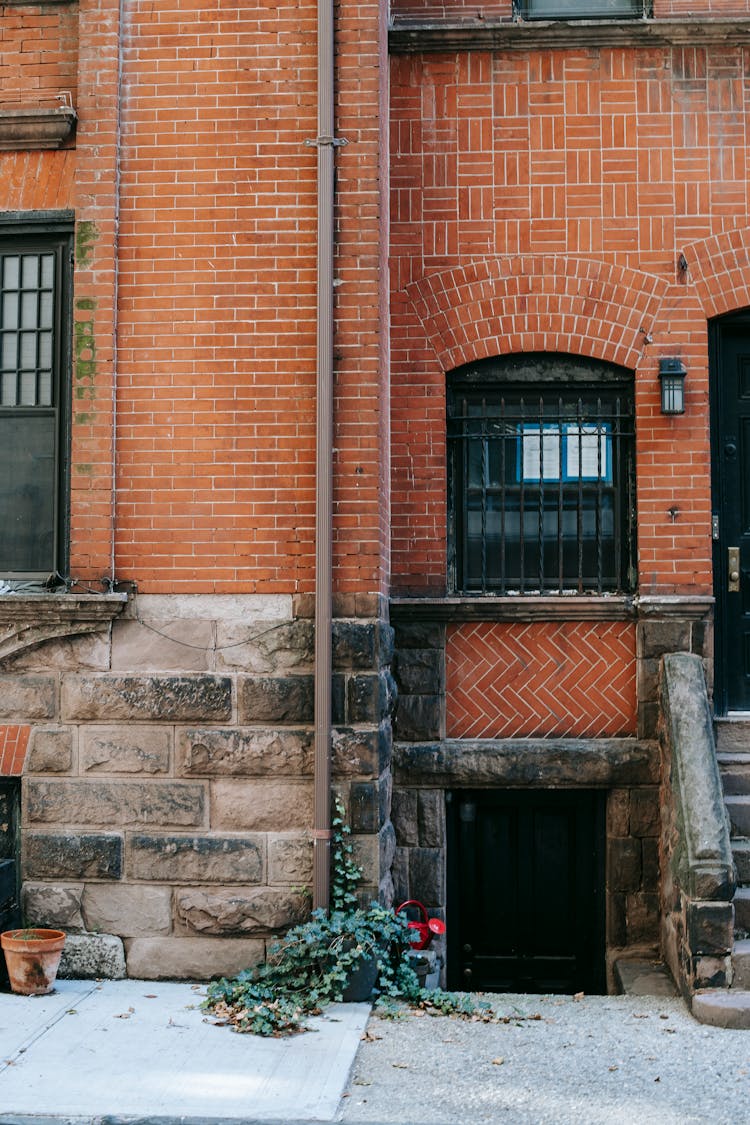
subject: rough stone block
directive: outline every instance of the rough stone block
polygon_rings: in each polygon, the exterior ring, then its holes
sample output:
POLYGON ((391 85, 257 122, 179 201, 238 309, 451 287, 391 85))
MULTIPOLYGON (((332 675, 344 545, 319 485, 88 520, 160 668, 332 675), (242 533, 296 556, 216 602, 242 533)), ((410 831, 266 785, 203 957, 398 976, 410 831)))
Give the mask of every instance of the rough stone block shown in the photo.
POLYGON ((52 677, 32 674, 22 675, 14 675, 4 674, 2 678, 2 690, 0 694, 0 720, 7 720, 25 723, 35 719, 48 720, 56 718, 57 705, 56 681, 52 677))
POLYGON ((347 684, 347 717, 349 722, 378 724, 391 713, 395 700, 395 684, 388 672, 382 672, 377 674, 362 674, 351 676, 347 684))
POLYGON ((114 935, 96 934, 85 934, 77 935, 67 934, 58 973, 60 979, 122 979, 126 976, 125 954, 122 940, 114 935))
POLYGON ((112 634, 111 667, 113 671, 136 671, 145 667, 154 671, 173 670, 182 672, 195 671, 206 671, 209 666, 209 653, 213 647, 213 627, 210 621, 175 619, 160 622, 158 631, 137 621, 123 620, 115 622, 112 634))
POLYGON ((608 893, 607 898, 607 921, 606 926, 608 947, 621 948, 627 944, 627 903, 625 894, 617 893, 608 893))
POLYGON ((68 728, 53 728, 37 727, 32 731, 25 769, 25 773, 69 773, 73 767, 73 731, 68 728))
POLYGON ((342 725, 347 722, 346 711, 346 676, 340 673, 332 674, 331 695, 332 719, 333 724, 342 725))
POLYGON ((396 851, 396 835, 391 821, 387 820, 381 829, 378 835, 379 845, 379 860, 381 873, 388 872, 392 866, 396 851))
POLYGON ((83 886, 65 886, 46 883, 24 883, 21 898, 23 916, 28 925, 62 929, 66 931, 85 929, 81 910, 83 886))
POLYGON ((265 849, 265 836, 256 837, 153 835, 131 835, 127 845, 127 868, 129 876, 136 879, 159 881, 194 881, 214 883, 236 883, 253 884, 263 881, 265 873, 264 857, 265 849))
POLYGON ((423 790, 419 792, 418 803, 419 844, 423 847, 437 847, 441 848, 445 846, 445 798, 442 790, 423 790))
POLYGON ((86 929, 116 934, 121 937, 131 937, 171 933, 171 888, 120 884, 115 885, 87 884, 83 891, 82 908, 86 929))
POLYGON ((122 876, 123 853, 123 838, 115 834, 47 833, 27 831, 23 839, 23 864, 25 876, 34 879, 96 879, 117 880, 122 876))
POLYGON ((419 845, 418 816, 418 791, 414 789, 395 788, 393 792, 391 816, 399 846, 415 846, 419 845))
POLYGON ((394 889, 394 901, 398 904, 407 900, 411 897, 409 881, 409 871, 408 860, 409 848, 397 847, 395 853, 391 871, 394 889))
POLYGON ((659 888, 660 870, 659 843, 657 839, 649 838, 644 838, 641 843, 642 851, 642 890, 649 892, 656 892, 659 888))
POLYGON ((610 891, 625 893, 631 893, 637 891, 641 888, 642 864, 642 857, 640 841, 631 837, 614 838, 609 841, 607 852, 607 886, 610 891))
POLYGON ((658 692, 660 668, 660 659, 642 659, 637 661, 637 696, 639 701, 655 701, 658 697, 658 692))
POLYGON ((178 722, 230 721, 232 709, 232 683, 228 677, 204 675, 184 676, 114 676, 89 676, 69 674, 62 678, 62 713, 67 720, 152 720, 178 722))
POLYGON ((255 673, 280 673, 305 669, 312 666, 314 655, 314 628, 312 620, 298 619, 291 621, 256 621, 250 624, 242 622, 218 623, 217 628, 217 665, 218 669, 239 670, 255 673))
POLYGON ((638 737, 647 740, 655 740, 658 736, 658 729, 660 708, 657 702, 640 701, 638 705, 638 737))
POLYGON ((397 650, 404 648, 431 649, 444 649, 446 628, 444 624, 432 622, 399 622, 395 628, 395 645, 397 650))
POLYGON ((658 837, 661 829, 661 820, 659 798, 659 789, 655 787, 632 790, 630 797, 630 831, 633 836, 640 837, 658 837))
POLYGON ((309 731, 281 729, 222 728, 216 729, 189 729, 178 732, 177 773, 186 776, 230 776, 243 777, 286 776, 312 776, 314 767, 313 734, 309 731))
MULTIPOLYGON (((716 957, 698 956, 693 959, 693 979, 692 984, 695 989, 706 989, 717 988, 726 989, 726 996, 731 1004, 732 991, 728 989, 732 978, 731 971, 731 962, 729 957, 716 957)), ((702 1022, 706 1022, 701 1015, 702 1022)))
POLYGON ((48 675, 54 671, 68 672, 72 669, 92 671, 108 671, 110 662, 110 647, 108 634, 89 634, 56 638, 38 646, 18 652, 3 661, 3 673, 39 672, 48 675))
POLYGON ((444 689, 444 658, 442 650, 413 648, 397 651, 395 661, 395 677, 400 692, 411 695, 427 694, 436 695, 441 694, 444 689))
POLYGON ((367 781, 369 782, 353 782, 350 788, 350 825, 353 832, 358 833, 373 833, 378 831, 380 826, 379 817, 379 782, 367 781))
POLYGON ((302 836, 278 834, 268 836, 268 883, 287 885, 299 888, 309 887, 313 877, 313 848, 312 841, 302 836))
POLYGON ((630 793, 629 789, 612 789, 608 795, 607 808, 607 835, 611 837, 625 837, 629 835, 630 793))
POLYGON ((238 683, 240 721, 255 724, 284 723, 308 723, 314 720, 314 681, 311 675, 286 676, 243 678, 238 683))
POLYGON ((627 925, 627 939, 629 944, 645 943, 652 944, 658 944, 659 938, 659 899, 657 894, 650 894, 642 892, 626 895, 627 925))
POLYGON ((652 658, 658 658, 666 653, 690 651, 691 645, 691 631, 690 622, 685 620, 651 621, 646 620, 639 623, 637 644, 639 657, 652 658))
POLYGON ((427 741, 441 738, 441 722, 443 699, 440 695, 422 695, 414 696, 404 695, 399 698, 394 717, 394 733, 396 738, 407 741, 427 741))
POLYGON ((310 828, 313 821, 313 789, 310 783, 263 780, 253 781, 234 779, 214 781, 211 785, 211 823, 213 828, 243 831, 279 831, 283 829, 310 828))
POLYGON ((83 728, 81 733, 80 764, 83 773, 141 773, 151 775, 169 772, 172 732, 166 728, 130 725, 125 727, 83 728))
POLYGON ((80 781, 28 779, 25 796, 26 820, 28 824, 135 825, 184 826, 202 826, 205 816, 205 795, 203 785, 196 783, 151 781, 145 782, 106 781, 89 779, 80 781))
POLYGON ((734 922, 734 908, 732 903, 711 903, 689 902, 687 910, 687 926, 689 947, 694 955, 724 956, 731 953, 733 944, 734 922))
POLYGON ((173 937, 151 938, 126 939, 127 977, 146 980, 167 979, 205 980, 223 976, 233 977, 243 969, 254 966, 263 960, 266 945, 262 939, 244 938, 240 939, 203 937, 197 938, 177 938, 173 937))
MULTIPOLYGON (((380 659, 381 635, 378 623, 346 620, 334 620, 332 637, 333 651, 333 667, 338 670, 376 669, 387 661, 380 659)), ((386 638, 386 653, 388 643, 386 638)))
POLYGON ((428 907, 439 907, 445 905, 445 854, 443 849, 418 847, 410 849, 409 860, 409 871, 412 894, 428 907))
POLYGON ((266 888, 241 892, 237 889, 217 888, 210 890, 190 888, 176 890, 175 895, 177 920, 191 933, 236 936, 260 932, 277 931, 303 921, 309 915, 310 901, 307 895, 286 890, 266 888))
POLYGON ((390 723, 386 722, 372 729, 367 729, 344 727, 334 727, 332 733, 332 769, 334 777, 343 778, 357 776, 379 776, 389 764, 392 741, 390 723))

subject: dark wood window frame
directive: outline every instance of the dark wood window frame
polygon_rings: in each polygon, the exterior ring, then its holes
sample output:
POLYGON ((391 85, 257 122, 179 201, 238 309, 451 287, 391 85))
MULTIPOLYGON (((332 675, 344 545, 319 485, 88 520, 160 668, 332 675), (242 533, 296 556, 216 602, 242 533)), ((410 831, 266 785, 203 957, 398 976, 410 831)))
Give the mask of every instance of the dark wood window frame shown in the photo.
POLYGON ((66 573, 68 553, 72 303, 73 217, 71 212, 6 213, 0 217, 0 438, 4 445, 29 454, 26 469, 21 463, 12 488, 0 493, 0 525, 5 528, 5 544, 0 538, 0 578, 23 587, 27 583, 43 583, 56 573, 66 573), (27 261, 29 278, 14 280, 16 263, 22 267, 27 261), (9 530, 15 525, 20 532, 14 541, 9 530), (20 306, 26 301, 29 311, 26 320, 20 306), (38 534, 30 533, 34 521, 39 521, 38 534), (37 280, 33 277, 35 259, 40 271, 37 280), (13 362, 17 368, 14 388, 13 362), (26 489, 26 501, 18 492, 26 489), (4 261, 8 267, 5 275, 2 271, 4 261), (48 276, 42 277, 42 263, 48 276))
POLYGON ((636 587, 633 381, 629 372, 592 360, 542 354, 504 357, 467 365, 449 374, 447 400, 449 553, 449 591, 463 596, 501 595, 630 594, 636 587))

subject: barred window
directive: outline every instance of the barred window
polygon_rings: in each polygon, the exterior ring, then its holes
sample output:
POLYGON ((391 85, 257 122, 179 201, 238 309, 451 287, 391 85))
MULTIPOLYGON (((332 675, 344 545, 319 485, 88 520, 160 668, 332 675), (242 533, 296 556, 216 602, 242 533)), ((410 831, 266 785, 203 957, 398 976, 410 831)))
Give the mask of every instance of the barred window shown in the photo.
POLYGON ((651 15, 651 0, 515 0, 514 12, 524 19, 531 20, 626 18, 642 18, 651 15))
POLYGON ((68 285, 70 246, 69 235, 16 231, 0 228, 0 574, 5 578, 44 579, 62 566, 63 520, 63 480, 65 473, 63 431, 68 346, 64 324, 69 328, 68 285))
POLYGON ((628 592, 635 586, 634 442, 632 380, 624 370, 575 357, 539 355, 487 361, 454 371, 448 378, 448 416, 450 537, 448 558, 455 591, 468 594, 628 592))

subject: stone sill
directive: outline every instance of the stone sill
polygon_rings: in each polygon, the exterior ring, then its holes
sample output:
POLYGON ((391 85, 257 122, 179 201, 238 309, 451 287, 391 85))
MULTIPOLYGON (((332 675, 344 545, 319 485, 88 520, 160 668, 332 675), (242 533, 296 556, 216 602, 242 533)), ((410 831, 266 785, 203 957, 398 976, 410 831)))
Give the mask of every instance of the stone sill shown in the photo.
POLYGON ((524 622, 557 621, 635 620, 644 617, 654 618, 675 617, 704 618, 711 612, 715 600, 709 596, 628 596, 618 595, 520 596, 393 598, 390 603, 390 618, 392 623, 420 621, 431 622, 502 621, 524 622))
POLYGON ((16 594, 0 594, 0 661, 51 639, 106 630, 114 618, 122 612, 128 600, 127 593, 97 594, 16 594))
POLYGON ((7 151, 31 149, 58 149, 71 137, 77 118, 76 112, 71 106, 44 109, 34 108, 0 109, 0 151, 7 151))
POLYGON ((750 17, 653 20, 546 21, 518 22, 472 19, 460 20, 395 17, 389 30, 389 50, 395 54, 463 50, 525 50, 618 47, 707 46, 743 46, 750 43, 750 17))

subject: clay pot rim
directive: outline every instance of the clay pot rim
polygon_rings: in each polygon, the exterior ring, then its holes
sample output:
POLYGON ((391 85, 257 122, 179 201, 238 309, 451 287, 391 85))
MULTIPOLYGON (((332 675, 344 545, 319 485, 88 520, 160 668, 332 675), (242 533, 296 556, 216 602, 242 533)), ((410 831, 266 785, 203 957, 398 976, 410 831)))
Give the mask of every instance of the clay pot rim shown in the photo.
POLYGON ((62 949, 66 936, 65 932, 60 930, 34 927, 22 927, 0 933, 0 944, 2 948, 14 952, 37 952, 43 949, 53 950, 58 948, 62 949), (23 934, 30 936, 19 937, 23 934))

